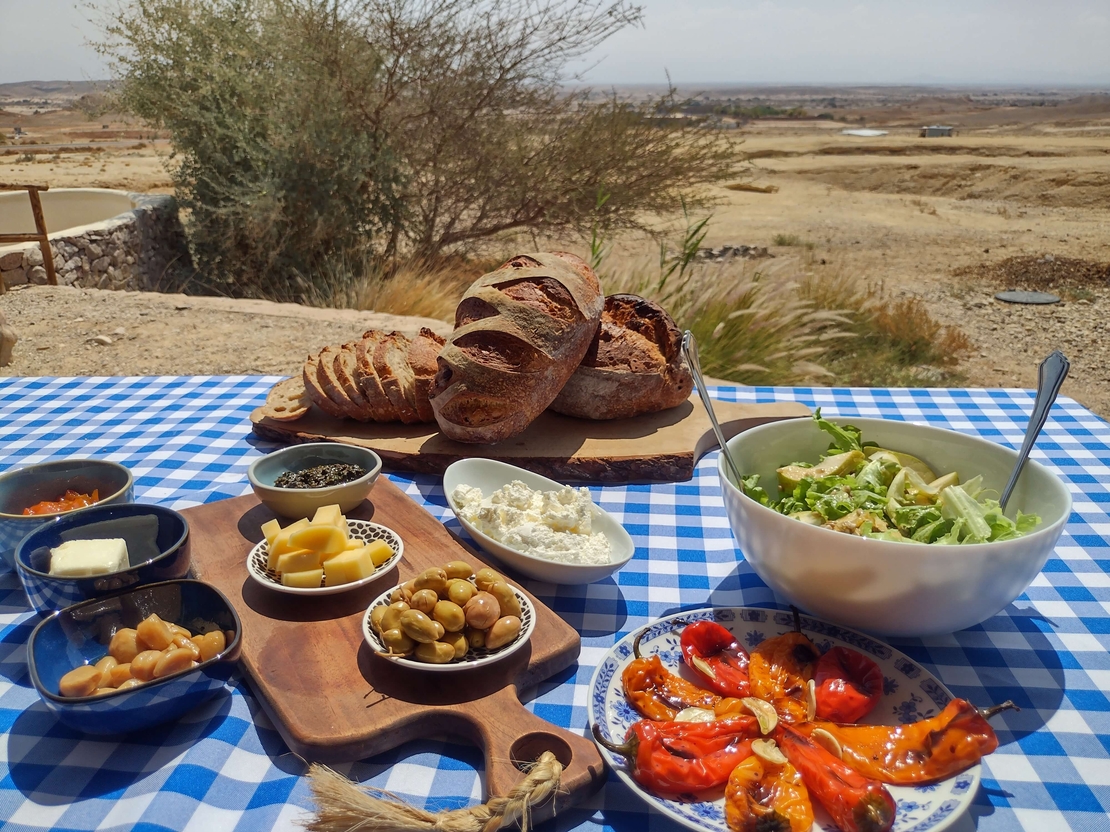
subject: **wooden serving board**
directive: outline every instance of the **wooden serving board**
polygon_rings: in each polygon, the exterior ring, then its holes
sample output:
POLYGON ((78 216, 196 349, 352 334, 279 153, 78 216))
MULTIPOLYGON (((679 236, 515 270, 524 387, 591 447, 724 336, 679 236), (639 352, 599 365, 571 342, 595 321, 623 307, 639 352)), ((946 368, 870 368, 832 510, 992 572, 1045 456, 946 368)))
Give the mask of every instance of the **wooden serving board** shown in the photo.
MULTIPOLYGON (((546 411, 520 435, 490 446, 455 442, 441 435, 434 425, 404 425, 400 423, 366 423, 329 417, 314 406, 303 418, 287 423, 265 418, 257 408, 251 415, 254 432, 263 437, 285 443, 332 441, 366 447, 378 453, 386 467, 401 470, 440 474, 453 462, 463 458, 484 457, 511 463, 557 480, 608 483, 689 480, 702 454, 717 445, 708 415, 695 392, 683 405, 656 413, 622 420, 596 421, 573 418, 546 411)), ((765 422, 809 416, 811 412, 802 404, 791 402, 756 404, 715 402, 715 410, 726 438, 765 422)))
POLYGON ((468 739, 484 750, 487 797, 506 795, 523 775, 513 762, 531 762, 550 749, 565 766, 556 802, 537 809, 538 820, 581 800, 600 787, 605 778, 604 764, 593 742, 537 718, 519 702, 519 692, 575 664, 580 650, 580 635, 564 621, 525 590, 535 609, 537 623, 528 644, 499 662, 456 672, 428 672, 402 667, 375 654, 364 642, 360 625, 366 609, 377 595, 428 568, 461 558, 478 569, 487 564, 389 480, 381 476, 365 502, 347 516, 377 522, 394 529, 405 542, 402 560, 379 580, 348 593, 317 598, 287 595, 260 586, 247 575, 246 560, 250 549, 263 537, 259 526, 274 516, 253 494, 184 510, 190 526, 193 573, 223 591, 240 615, 243 626, 242 664, 262 705, 290 748, 306 760, 329 763, 351 761, 373 756, 411 740, 446 734, 468 739))

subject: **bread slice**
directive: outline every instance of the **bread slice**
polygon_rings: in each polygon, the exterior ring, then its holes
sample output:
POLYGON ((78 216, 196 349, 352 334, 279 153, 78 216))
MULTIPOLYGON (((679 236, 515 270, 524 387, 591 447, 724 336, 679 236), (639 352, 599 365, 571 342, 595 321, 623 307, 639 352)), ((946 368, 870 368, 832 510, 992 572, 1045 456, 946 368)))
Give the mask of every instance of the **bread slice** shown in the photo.
POLYGON ((358 411, 359 415, 355 417, 361 421, 374 421, 374 414, 363 394, 357 381, 357 360, 354 343, 347 343, 338 348, 334 360, 334 374, 343 391, 358 411))
POLYGON ((385 392, 396 410, 402 422, 406 424, 415 424, 421 421, 415 406, 415 377, 407 358, 410 341, 403 333, 394 332, 385 336, 376 347, 373 358, 374 368, 385 392))
POLYGON ((337 418, 345 418, 347 413, 330 399, 319 380, 319 357, 310 355, 305 362, 302 373, 302 378, 305 388, 313 402, 324 412, 330 416, 337 418))
POLYGON ((428 328, 422 328, 410 344, 407 359, 414 376, 414 390, 415 406, 420 422, 435 422, 435 414, 430 402, 430 396, 438 368, 437 359, 440 352, 445 343, 444 339, 428 328))
POLYGON ((305 415, 312 404, 312 400, 305 387, 303 377, 293 377, 279 382, 272 387, 268 394, 261 412, 267 418, 278 421, 294 421, 305 415))
POLYGON ((336 376, 335 369, 335 359, 341 348, 337 345, 331 345, 322 349, 318 357, 317 372, 320 385, 330 400, 335 403, 347 418, 364 419, 363 407, 349 397, 336 376))
POLYGON ((400 420, 400 416, 383 389, 373 365, 373 356, 377 346, 386 335, 382 330, 367 330, 355 347, 357 380, 375 422, 392 422, 400 420))

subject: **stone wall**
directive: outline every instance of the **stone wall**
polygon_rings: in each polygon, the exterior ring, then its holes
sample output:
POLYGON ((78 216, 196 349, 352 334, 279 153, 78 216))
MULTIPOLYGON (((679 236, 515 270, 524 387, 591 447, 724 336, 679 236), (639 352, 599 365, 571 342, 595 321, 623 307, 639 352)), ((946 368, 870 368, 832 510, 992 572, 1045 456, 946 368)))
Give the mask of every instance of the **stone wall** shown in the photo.
MULTIPOLYGON (((58 284, 90 288, 147 291, 180 284, 183 276, 193 270, 175 199, 167 195, 130 194, 135 209, 103 222, 98 223, 75 235, 51 236, 50 242, 58 284)), ((0 278, 7 287, 28 283, 47 284, 47 277, 40 246, 36 241, 0 255, 0 278)))

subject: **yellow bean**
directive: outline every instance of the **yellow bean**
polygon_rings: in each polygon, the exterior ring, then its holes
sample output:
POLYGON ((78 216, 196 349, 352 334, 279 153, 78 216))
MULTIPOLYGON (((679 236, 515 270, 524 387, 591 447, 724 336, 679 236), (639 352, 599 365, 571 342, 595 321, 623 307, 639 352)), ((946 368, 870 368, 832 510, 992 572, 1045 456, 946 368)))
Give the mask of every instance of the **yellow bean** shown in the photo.
POLYGON ((169 627, 175 634, 184 636, 190 638, 194 637, 190 630, 180 625, 171 622, 167 622, 169 627))
POLYGON ((117 688, 127 680, 132 679, 130 663, 121 663, 113 667, 110 672, 109 686, 117 688))
POLYGON ((83 665, 62 676, 59 682, 59 694, 64 697, 81 697, 93 695, 100 686, 101 672, 95 665, 83 665))
POLYGON ((93 695, 98 696, 103 696, 109 694, 115 693, 117 691, 113 688, 109 687, 103 687, 96 690, 93 695))
POLYGON ((156 664, 153 670, 153 678, 160 678, 192 668, 196 663, 191 651, 183 647, 179 647, 165 652, 156 664))
POLYGON ((161 651, 171 645, 174 634, 169 625, 156 614, 152 614, 136 626, 137 639, 148 648, 161 651))
POLYGON ((99 684, 102 688, 112 686, 110 681, 112 668, 118 665, 118 661, 110 655, 106 655, 97 662, 95 666, 101 673, 101 678, 99 684))
POLYGON ((474 575, 474 571, 470 564, 464 561, 457 560, 446 563, 443 568, 448 579, 463 579, 468 581, 474 575))
POLYGON ((125 690, 133 688, 138 686, 143 683, 139 680, 132 677, 120 684, 116 689, 119 690, 125 690))
POLYGON ((521 619, 515 616, 504 616, 494 623, 489 632, 486 643, 487 649, 496 650, 513 642, 520 632, 522 624, 521 619))
POLYGON ((516 596, 508 584, 503 581, 498 581, 489 586, 488 592, 494 596, 497 600, 499 605, 501 617, 508 616, 514 616, 520 618, 522 614, 521 606, 516 596))
POLYGON ((130 662, 142 651, 138 645, 136 629, 130 628, 121 628, 113 635, 109 644, 109 654, 121 664, 130 662))
POLYGON ((141 681, 150 681, 154 676, 154 670, 157 664, 162 659, 162 652, 154 650, 148 650, 140 653, 132 660, 130 668, 132 677, 141 681))
POLYGON ((224 631, 215 630, 202 636, 198 636, 195 641, 200 653, 199 661, 206 661, 223 652, 227 645, 227 640, 224 631))
POLYGON ((423 662, 440 664, 452 661, 455 657, 455 648, 451 645, 444 642, 434 641, 433 642, 423 643, 417 645, 414 651, 415 658, 423 662))
POLYGON ((198 644, 191 638, 176 633, 171 644, 171 648, 185 649, 190 652, 193 661, 201 661, 201 652, 198 644))

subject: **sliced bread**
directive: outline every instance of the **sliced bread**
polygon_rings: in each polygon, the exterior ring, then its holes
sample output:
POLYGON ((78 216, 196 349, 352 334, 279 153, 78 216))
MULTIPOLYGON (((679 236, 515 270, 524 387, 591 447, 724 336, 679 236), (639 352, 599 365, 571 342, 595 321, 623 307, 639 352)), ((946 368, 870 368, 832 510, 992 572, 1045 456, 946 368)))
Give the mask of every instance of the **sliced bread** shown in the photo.
POLYGON ((278 421, 291 421, 299 419, 306 414, 312 403, 312 399, 306 390, 303 377, 293 377, 279 382, 272 387, 268 394, 261 413, 267 418, 278 421))
POLYGON ((330 416, 337 418, 346 418, 345 410, 331 400, 325 391, 319 380, 319 357, 310 355, 305 362, 302 373, 302 378, 305 388, 313 402, 324 412, 330 416))
POLYGON ((362 421, 374 421, 374 414, 363 394, 357 380, 357 359, 354 343, 347 343, 338 348, 334 360, 334 374, 343 391, 359 411, 358 419, 362 421))
POLYGON ((407 359, 414 376, 414 390, 415 406, 420 422, 435 422, 435 415, 430 402, 430 396, 438 368, 437 359, 440 352, 445 343, 444 339, 428 328, 422 328, 412 341, 408 349, 407 359))
POLYGON ((403 333, 395 332, 385 336, 376 347, 373 358, 374 368, 386 394, 396 410, 402 422, 406 424, 413 424, 421 421, 416 409, 415 400, 415 376, 407 358, 410 342, 403 333))
POLYGON ((335 374, 335 359, 341 348, 337 345, 330 345, 322 349, 318 357, 317 372, 320 385, 330 400, 337 405, 347 418, 362 419, 364 414, 361 406, 348 396, 335 374))
POLYGON ((400 420, 399 414, 386 394, 374 368, 373 356, 377 346, 386 335, 382 330, 368 330, 355 346, 358 384, 366 400, 373 419, 379 422, 391 422, 400 420))

